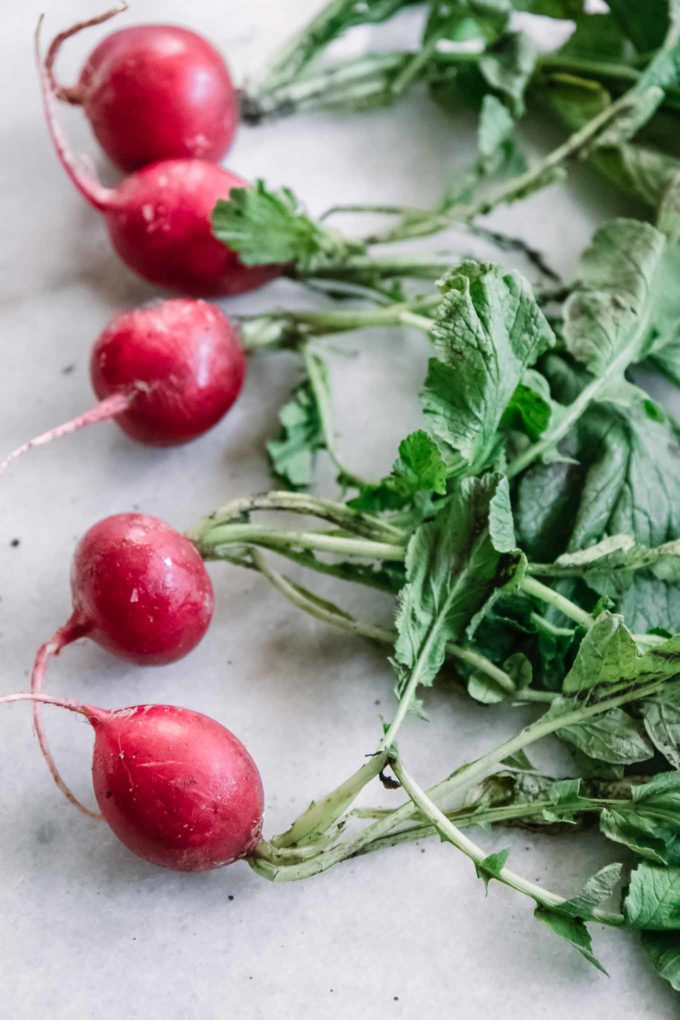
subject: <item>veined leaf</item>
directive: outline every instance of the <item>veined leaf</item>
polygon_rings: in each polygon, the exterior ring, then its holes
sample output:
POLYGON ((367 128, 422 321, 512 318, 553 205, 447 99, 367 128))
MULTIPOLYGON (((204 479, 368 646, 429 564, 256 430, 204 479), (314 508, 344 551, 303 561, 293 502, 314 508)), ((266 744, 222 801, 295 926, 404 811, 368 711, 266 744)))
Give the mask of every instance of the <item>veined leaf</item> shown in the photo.
POLYGON ((606 866, 589 878, 580 892, 558 907, 559 912, 577 918, 587 920, 592 918, 594 910, 611 896, 621 877, 622 865, 616 862, 606 866))
POLYGON ((631 799, 638 809, 653 813, 656 808, 668 813, 678 812, 676 823, 678 835, 680 832, 680 772, 669 772, 658 774, 648 782, 631 788, 631 799))
MULTIPOLYGON (((662 753, 674 768, 680 769, 680 688, 673 687, 668 691, 663 691, 642 704, 642 712, 646 731, 655 747, 662 753)), ((680 797, 677 804, 680 809, 680 797)))
POLYGON ((435 494, 442 495, 446 492, 447 466, 434 439, 422 429, 408 435, 399 445, 399 458, 394 462, 392 472, 379 483, 365 485, 358 496, 348 502, 352 508, 373 513, 401 508, 419 494, 435 494))
POLYGON ((638 653, 635 641, 623 622, 623 618, 606 611, 599 616, 582 641, 571 669, 565 678, 563 690, 567 694, 574 694, 584 692, 600 685, 619 681, 630 675, 636 676, 638 653))
POLYGON ((632 872, 628 893, 624 902, 624 912, 629 926, 639 929, 657 931, 680 930, 680 868, 664 867, 643 862, 632 872))
MULTIPOLYGON (((452 204, 470 201, 482 186, 523 172, 526 168, 526 163, 517 146, 515 138, 516 123, 514 118, 505 104, 491 92, 485 92, 481 99, 481 106, 478 127, 478 157, 470 170, 461 176, 458 172, 449 183, 445 192, 445 200, 452 204)), ((441 102, 447 99, 446 85, 433 85, 435 97, 441 102)), ((477 67, 465 69, 471 75, 480 76, 477 67)), ((460 73, 456 79, 456 93, 461 90, 460 73)), ((456 94, 456 106, 460 100, 456 94)))
POLYGON ((336 262, 351 251, 361 250, 361 245, 348 244, 339 233, 323 227, 304 212, 298 199, 290 189, 269 190, 263 180, 258 180, 252 187, 232 189, 228 200, 219 200, 214 209, 212 220, 213 234, 237 254, 245 265, 274 264, 294 264, 302 271, 314 270, 329 262, 336 262))
POLYGON ((663 837, 659 834, 657 826, 653 819, 629 811, 618 809, 605 809, 601 812, 600 821, 600 830, 608 839, 625 846, 638 855, 660 864, 668 863, 667 854, 667 846, 663 837))
MULTIPOLYGON (((603 611, 582 641, 573 666, 564 683, 565 694, 582 693, 602 684, 647 684, 656 680, 670 681, 664 691, 664 697, 677 696, 677 691, 671 682, 680 677, 680 633, 640 654, 634 641, 619 616, 603 611)), ((599 695, 607 697, 606 685, 599 695)))
POLYGON ((680 772, 659 773, 649 783, 631 786, 631 805, 621 805, 616 808, 607 809, 601 813, 600 824, 601 830, 608 838, 625 845, 637 854, 659 864, 680 865, 680 772))
MULTIPOLYGON (((522 476, 515 499, 516 520, 522 546, 533 560, 555 559, 566 550, 571 553, 587 550, 606 536, 632 535, 637 545, 651 550, 669 543, 669 556, 630 572, 612 562, 610 570, 584 570, 583 579, 599 594, 614 599, 632 631, 659 629, 673 632, 680 617, 680 586, 672 581, 674 574, 673 542, 680 536, 680 445, 674 423, 660 418, 642 401, 628 409, 604 404, 592 406, 560 447, 568 461, 535 467, 522 476), (565 530, 565 520, 574 522, 565 530)), ((558 377, 551 372, 549 381, 557 399, 562 399, 558 377)), ((566 400, 574 399, 567 385, 566 400)))
POLYGON ((432 684, 443 663, 447 641, 457 641, 474 626, 476 621, 500 590, 516 578, 522 564, 521 554, 515 551, 506 480, 497 474, 479 478, 463 479, 448 502, 434 519, 420 526, 409 543, 406 559, 407 582, 400 595, 396 623, 398 632, 394 660, 397 676, 396 690, 399 697, 415 675, 419 686, 432 684))
POLYGON ((466 260, 443 283, 441 300, 432 331, 438 359, 432 359, 422 395, 423 408, 435 435, 463 456, 475 470, 483 466, 494 446, 498 424, 526 370, 555 340, 552 330, 535 300, 527 283, 517 272, 504 273, 498 266, 466 260))
POLYGON ((554 577, 582 577, 592 584, 594 588, 604 594, 618 589, 622 594, 630 584, 632 572, 648 568, 656 577, 680 583, 680 539, 652 548, 636 542, 631 534, 615 534, 607 537, 584 549, 560 555, 554 563, 541 568, 539 572, 554 577))
POLYGON ((680 273, 680 244, 668 248, 659 268, 656 287, 652 328, 647 344, 646 351, 655 366, 677 385, 680 386, 680 300, 675 283, 680 273))
POLYGON ((614 764, 629 764, 650 759, 653 755, 653 749, 632 718, 619 708, 614 708, 557 731, 557 735, 562 739, 573 744, 591 758, 614 764))
POLYGON ((565 306, 565 341, 571 354, 596 375, 607 373, 621 360, 620 376, 630 363, 639 359, 652 313, 651 301, 654 289, 654 276, 658 269, 665 245, 664 237, 656 228, 640 221, 620 219, 614 221, 597 231, 582 259, 581 272, 582 285, 569 298, 565 306))

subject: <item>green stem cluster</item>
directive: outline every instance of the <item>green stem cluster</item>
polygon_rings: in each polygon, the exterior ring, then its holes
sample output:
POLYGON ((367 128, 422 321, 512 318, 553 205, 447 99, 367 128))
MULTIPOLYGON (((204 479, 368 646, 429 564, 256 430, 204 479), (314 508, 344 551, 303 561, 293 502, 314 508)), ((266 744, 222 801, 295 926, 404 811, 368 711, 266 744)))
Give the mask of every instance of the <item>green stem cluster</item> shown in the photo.
MULTIPOLYGON (((344 860, 361 853, 374 842, 382 840, 420 814, 424 814, 438 830, 442 831, 442 816, 440 812, 435 813, 432 806, 445 799, 465 791, 505 760, 559 730, 584 721, 623 705, 650 697, 663 688, 666 680, 655 680, 631 688, 630 683, 612 686, 612 694, 593 704, 570 706, 559 712, 550 711, 512 737, 473 761, 460 767, 425 793, 410 778, 406 787, 410 799, 399 807, 378 818, 361 831, 334 845, 321 844, 318 854, 311 857, 305 851, 305 859, 294 863, 290 860, 284 863, 254 858, 251 865, 263 876, 275 881, 295 881, 318 874, 344 860)), ((370 770, 364 766, 321 803, 330 805, 328 812, 314 804, 300 819, 308 818, 313 811, 313 831, 321 837, 338 819, 337 802, 350 805, 370 779, 370 770)), ((377 756, 382 768, 389 761, 394 769, 399 757, 394 752, 386 751, 377 756)), ((443 830, 449 840, 461 849, 463 841, 446 826, 443 830)), ((474 845, 464 844, 473 860, 480 852, 474 845)), ((523 888, 513 887, 537 898, 522 881, 523 888)), ((306 833, 311 824, 305 820, 300 830, 306 833)), ((293 843, 288 838, 286 845, 290 849, 293 843)), ((511 874, 511 883, 518 878, 511 874)), ((540 893, 551 898, 553 894, 540 893)), ((406 775, 402 770, 401 780, 406 775)))

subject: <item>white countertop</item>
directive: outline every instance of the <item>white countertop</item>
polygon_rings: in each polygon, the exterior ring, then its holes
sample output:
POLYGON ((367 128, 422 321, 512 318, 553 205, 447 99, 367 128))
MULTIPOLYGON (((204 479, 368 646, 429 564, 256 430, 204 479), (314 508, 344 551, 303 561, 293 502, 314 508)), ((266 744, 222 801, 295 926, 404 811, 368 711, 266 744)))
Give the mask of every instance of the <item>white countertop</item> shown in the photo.
MULTIPOLYGON (((496 883, 485 896, 470 864, 448 845, 405 846, 341 866, 312 882, 272 887, 242 864, 212 874, 189 876, 160 871, 131 856, 108 831, 67 807, 50 780, 32 735, 27 705, 0 710, 0 1017, 9 1020, 132 1020, 289 1020, 433 1018, 536 1020, 569 1012, 582 1020, 675 1018, 678 1000, 647 964, 634 938, 595 928, 596 949, 612 977, 605 978, 533 920, 530 905, 496 883)), ((260 766, 267 796, 266 832, 281 831, 309 800, 327 791, 353 770, 376 742, 379 712, 391 713, 392 672, 382 651, 301 616, 260 579, 219 564, 211 568, 217 595, 216 618, 204 642, 189 658, 169 668, 144 670, 120 663, 87 642, 68 648, 49 673, 48 689, 110 707, 153 701, 181 703, 216 717, 240 735, 260 766)), ((0 304, 4 386, 0 409, 2 451, 90 406, 88 360, 91 343, 112 314, 154 296, 111 253, 102 223, 71 188, 49 147, 30 50, 38 12, 48 5, 47 35, 100 8, 93 0, 26 0, 3 9, 0 104, 3 144, 0 190, 2 233, 0 304)), ((97 519, 114 512, 142 508, 182 529, 226 499, 270 486, 262 442, 274 432, 275 414, 297 376, 294 356, 270 353, 253 360, 243 397, 221 426, 191 446, 164 452, 133 445, 112 424, 90 429, 25 458, 0 482, 0 656, 3 693, 24 687, 35 649, 67 618, 69 561, 75 541, 97 519)), ((311 117, 241 132, 228 162, 241 175, 293 186, 317 212, 335 201, 395 201, 422 205, 435 198, 449 171, 470 159, 471 121, 458 122, 418 96, 395 109, 349 118, 311 117)), ((376 475, 389 464, 397 441, 419 417, 413 382, 424 370, 428 343, 420 336, 395 332, 335 341, 331 357, 340 443, 356 468, 376 475)), ((308 0, 192 0, 136 0, 119 24, 161 19, 187 24, 211 38, 228 56, 237 76, 254 67, 316 5, 308 0)), ((445 684, 428 699, 432 722, 408 721, 400 745, 421 782, 432 781, 518 726, 523 714, 474 706, 445 684)), ((627 208, 584 170, 565 189, 551 189, 494 218, 538 244, 568 276, 597 219, 627 208)), ((555 838, 506 832, 482 837, 489 849, 510 845, 516 869, 559 890, 570 891, 617 852, 594 835, 555 838)), ((52 711, 47 721, 55 753, 76 790, 89 797, 90 738, 86 724, 52 711)), ((224 307, 254 311, 303 298, 293 286, 280 283, 224 307)), ((70 43, 61 66, 66 78, 108 26, 70 43)), ((63 115, 75 144, 97 154, 78 110, 63 115)), ((372 593, 358 593, 356 604, 373 619, 388 619, 388 601, 372 593)), ((545 767, 567 768, 547 747, 537 756, 545 767)), ((400 795, 376 793, 385 803, 396 803, 400 795)))

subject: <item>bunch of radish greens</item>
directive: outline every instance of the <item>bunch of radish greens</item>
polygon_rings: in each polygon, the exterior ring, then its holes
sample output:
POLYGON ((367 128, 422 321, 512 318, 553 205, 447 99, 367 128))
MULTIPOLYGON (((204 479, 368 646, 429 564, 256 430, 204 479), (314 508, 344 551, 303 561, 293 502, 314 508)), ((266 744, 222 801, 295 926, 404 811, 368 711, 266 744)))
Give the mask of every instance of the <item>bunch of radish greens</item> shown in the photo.
MULTIPOLYGON (((438 70, 447 65, 446 86, 481 90, 478 162, 435 209, 379 210, 398 216, 395 226, 360 240, 368 257, 372 245, 435 232, 457 222, 475 231, 474 217, 560 179, 573 159, 587 159, 652 209, 651 220, 619 219, 599 227, 583 257, 577 281, 567 287, 544 278, 535 292, 519 273, 470 258, 450 267, 434 290, 424 291, 375 277, 372 307, 316 313, 277 312, 253 326, 301 348, 307 376, 281 414, 282 434, 268 445, 275 473, 291 489, 234 501, 202 520, 190 535, 202 556, 259 571, 296 607, 328 623, 390 647, 398 706, 371 758, 324 799, 313 804, 286 833, 261 845, 252 866, 278 881, 303 878, 363 852, 436 833, 470 858, 483 882, 498 881, 529 897, 538 919, 601 968, 592 948, 589 921, 637 931, 658 972, 680 990, 680 530, 680 426, 630 375, 637 364, 680 385, 680 351, 675 279, 680 266, 679 167, 662 127, 673 122, 680 80, 680 7, 610 3, 609 14, 580 14, 580 4, 537 3, 521 7, 577 19, 576 31, 555 57, 538 57, 525 34, 507 36, 511 3, 433 3, 421 51, 400 57, 399 86, 424 77, 439 88, 438 70), (413 325, 429 334, 434 349, 420 392, 424 427, 403 438, 390 475, 367 484, 338 458, 331 415, 332 393, 316 337, 374 325, 413 325), (445 777, 426 792, 398 753, 397 732, 446 664, 476 702, 533 705, 536 721, 471 762, 449 762, 445 777), (578 834, 583 820, 596 821, 603 835, 633 854, 633 863, 608 865, 569 898, 538 886, 513 870, 506 851, 488 855, 463 829, 516 823, 578 834), (393 593, 396 607, 393 631, 359 618, 278 570, 272 552, 308 570, 393 593), (560 113, 573 132, 558 148, 532 166, 521 155, 515 124, 534 95, 560 113), (550 735, 566 743, 574 756, 573 778, 557 780, 535 773, 530 746, 550 735), (390 770, 408 798, 393 812, 351 808, 353 800, 371 779, 390 770), (316 453, 329 453, 347 498, 339 503, 308 494, 316 453), (296 529, 258 522, 256 511, 297 513, 324 523, 296 529), (462 38, 463 27, 480 41, 474 55, 443 57, 439 44, 462 38)), ((295 195, 259 184, 215 208, 214 230, 247 264, 288 263, 306 276, 332 274, 343 241, 306 214, 295 195)), ((333 4, 286 56, 296 74, 276 88, 305 90, 307 60, 346 26, 388 16, 404 4, 333 4)), ((395 98, 401 87, 386 88, 382 55, 373 65, 383 77, 379 100, 395 98)), ((338 81, 334 64, 315 80, 338 81)))
MULTIPOLYGON (((267 444, 277 487, 268 494, 238 498, 204 517, 187 536, 143 514, 118 514, 91 527, 76 551, 72 576, 73 609, 66 623, 37 652, 30 691, 0 701, 31 700, 41 747, 59 788, 77 805, 48 749, 39 706, 50 703, 83 715, 94 729, 93 786, 101 815, 129 849, 155 864, 193 872, 246 858, 257 873, 276 882, 308 878, 352 857, 435 834, 471 859, 482 882, 499 881, 529 898, 537 918, 598 967, 588 923, 636 930, 657 971, 680 991, 680 428, 632 372, 637 365, 680 386, 680 307, 675 297, 680 266, 680 164, 672 147, 680 93, 680 2, 610 0, 607 13, 585 13, 579 0, 434 0, 430 2, 334 0, 296 37, 242 102, 242 115, 254 121, 298 109, 353 109, 396 100, 409 87, 425 83, 439 101, 477 105, 479 156, 433 208, 364 207, 393 218, 388 227, 356 239, 308 215, 293 191, 244 182, 216 166, 236 123, 227 70, 197 37, 175 39, 185 57, 212 68, 221 124, 209 153, 165 151, 147 167, 148 152, 122 152, 133 132, 114 137, 97 115, 95 82, 139 41, 154 64, 148 30, 99 45, 74 88, 57 86, 53 65, 60 44, 83 25, 59 35, 39 63, 48 124, 59 159, 81 194, 103 214, 114 246, 127 264, 152 282, 191 294, 229 296, 284 273, 353 303, 317 311, 280 310, 232 324, 206 302, 183 299, 121 315, 100 335, 91 362, 98 407, 32 444, 113 416, 131 437, 160 446, 196 438, 223 418, 241 391, 245 349, 294 347, 305 376, 280 414, 281 432, 267 444), (263 792, 255 763, 229 730, 189 710, 151 704, 110 712, 43 693, 48 661, 81 636, 132 662, 161 665, 184 656, 204 637, 213 614, 213 591, 202 558, 257 571, 297 608, 323 621, 386 646, 395 678, 396 705, 375 746, 338 787, 313 802, 282 835, 262 839, 263 792), (419 328, 431 338, 432 354, 420 392, 423 427, 402 438, 392 470, 383 479, 363 480, 337 452, 331 386, 319 338, 374 326, 419 328), (476 218, 563 178, 574 160, 586 160, 646 206, 645 218, 616 219, 597 228, 574 282, 559 281, 538 251, 480 225, 476 218), (470 762, 447 761, 442 780, 425 791, 399 752, 398 734, 409 713, 427 714, 425 693, 446 666, 477 703, 531 706, 536 719, 470 762), (545 889, 514 871, 506 850, 489 855, 466 830, 511 825, 565 832, 576 840, 584 824, 596 824, 627 858, 600 871, 570 897, 545 889), (424 34, 412 52, 372 54, 341 64, 315 61, 332 41, 355 24, 384 22, 407 6, 425 10, 424 34), (118 189, 104 189, 77 166, 56 125, 55 98, 83 105, 104 147, 135 172, 118 189), (454 226, 521 253, 537 276, 536 284, 495 262, 382 248, 454 226), (567 135, 557 148, 530 164, 522 152, 521 120, 535 102, 559 115, 567 135), (342 581, 394 595, 393 628, 350 615, 342 605, 342 581), (549 737, 563 741, 573 755, 572 777, 541 776, 532 764, 532 745, 549 737), (378 778, 406 795, 396 809, 355 808, 358 793, 378 778), (531 41, 534 15, 563 22, 569 38, 549 54, 531 41), (319 453, 334 464, 342 496, 324 499, 311 490, 319 453), (314 573, 337 579, 338 602, 314 594, 314 573), (295 580, 280 569, 280 558, 295 564, 295 580)), ((196 112, 187 101, 173 126, 194 123, 196 112)), ((31 446, 30 442, 0 463, 0 470, 31 446)))

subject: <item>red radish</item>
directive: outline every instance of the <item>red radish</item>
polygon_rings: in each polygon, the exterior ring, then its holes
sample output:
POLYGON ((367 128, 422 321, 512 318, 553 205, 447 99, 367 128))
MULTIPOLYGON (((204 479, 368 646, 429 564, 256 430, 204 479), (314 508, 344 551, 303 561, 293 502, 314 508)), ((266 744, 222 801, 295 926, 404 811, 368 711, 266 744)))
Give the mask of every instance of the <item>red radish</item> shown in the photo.
MULTIPOLYGON (((212 618, 214 599, 212 584, 202 560, 190 541, 157 518, 141 514, 119 514, 104 519, 89 529, 76 548, 71 572, 72 612, 68 620, 37 652, 31 680, 31 692, 40 693, 49 658, 59 654, 65 646, 82 637, 87 637, 115 655, 141 665, 160 665, 174 662, 189 653, 202 639, 212 618)), ((41 748, 57 784, 71 802, 90 814, 73 796, 61 779, 48 748, 37 704, 34 708, 34 721, 41 748)))
POLYGON ((134 853, 153 864, 179 871, 198 872, 222 867, 250 854, 260 838, 263 812, 263 792, 259 771, 246 749, 229 730, 203 714, 167 705, 145 705, 112 711, 43 695, 17 694, 0 698, 0 703, 28 700, 55 705, 83 715, 92 725, 95 735, 92 772, 94 790, 102 815, 120 841, 134 853))
POLYGON ((118 188, 107 188, 84 172, 76 163, 55 120, 53 87, 41 58, 36 37, 37 60, 39 64, 47 125, 59 160, 75 186, 89 203, 103 215, 113 245, 125 263, 149 282, 192 295, 223 296, 238 294, 259 286, 281 272, 278 266, 245 266, 235 253, 214 237, 211 226, 212 213, 218 199, 228 199, 232 190, 247 186, 242 179, 208 160, 190 159, 162 160, 131 174, 118 188))
POLYGON ((92 385, 101 402, 86 413, 23 444, 0 463, 0 473, 12 462, 31 449, 90 424, 113 418, 128 435, 148 445, 169 446, 184 443, 204 434, 225 415, 240 394, 245 374, 245 356, 234 327, 218 308, 197 299, 172 299, 120 314, 106 327, 94 345, 90 366, 92 385))
POLYGON ((158 160, 177 158, 199 158, 218 162, 230 147, 239 119, 238 97, 223 58, 209 42, 192 31, 171 25, 140 25, 122 29, 107 36, 93 51, 83 67, 77 84, 72 87, 59 86, 54 80, 53 67, 62 43, 83 29, 103 22, 128 8, 123 4, 113 10, 75 25, 58 35, 51 44, 46 59, 46 68, 58 97, 73 105, 81 105, 101 146, 113 162, 128 172, 158 160))

